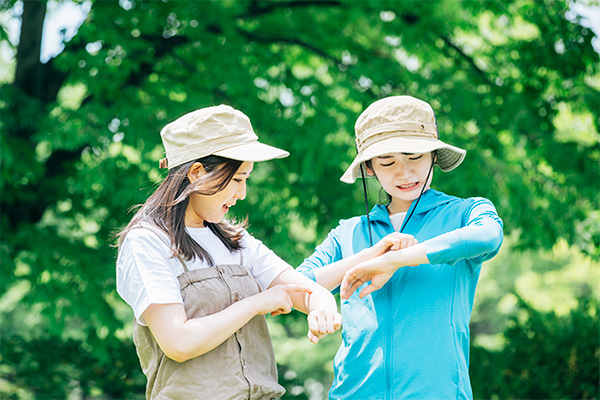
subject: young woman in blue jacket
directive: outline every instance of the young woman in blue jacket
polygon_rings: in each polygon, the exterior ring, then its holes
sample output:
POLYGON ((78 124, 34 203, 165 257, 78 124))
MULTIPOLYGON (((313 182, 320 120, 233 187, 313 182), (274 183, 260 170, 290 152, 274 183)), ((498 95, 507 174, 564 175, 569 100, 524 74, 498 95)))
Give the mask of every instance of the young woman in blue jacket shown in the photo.
POLYGON ((375 206, 368 215, 343 220, 302 264, 298 270, 330 290, 340 289, 343 324, 342 343, 334 359, 335 378, 329 393, 330 399, 473 399, 469 376, 469 323, 477 283, 482 263, 498 253, 503 237, 503 224, 491 202, 483 198, 457 198, 430 188, 434 164, 449 172, 463 161, 466 151, 440 141, 434 113, 429 103, 407 96, 395 96, 382 99, 369 106, 358 118, 355 129, 358 154, 342 178, 343 182, 354 183, 358 175, 375 177, 389 196, 389 204, 375 206))

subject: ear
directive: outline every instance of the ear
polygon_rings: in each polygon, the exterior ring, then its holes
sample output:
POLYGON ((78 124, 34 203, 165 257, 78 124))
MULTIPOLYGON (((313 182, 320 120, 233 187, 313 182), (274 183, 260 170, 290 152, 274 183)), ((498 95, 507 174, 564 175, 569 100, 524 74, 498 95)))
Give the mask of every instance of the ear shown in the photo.
POLYGON ((194 162, 188 171, 187 176, 191 184, 192 183, 193 183, 202 176, 206 173, 205 169, 201 163, 199 162, 194 162))
POLYGON ((365 163, 364 165, 365 165, 366 172, 368 176, 375 176, 375 174, 374 170, 365 163))

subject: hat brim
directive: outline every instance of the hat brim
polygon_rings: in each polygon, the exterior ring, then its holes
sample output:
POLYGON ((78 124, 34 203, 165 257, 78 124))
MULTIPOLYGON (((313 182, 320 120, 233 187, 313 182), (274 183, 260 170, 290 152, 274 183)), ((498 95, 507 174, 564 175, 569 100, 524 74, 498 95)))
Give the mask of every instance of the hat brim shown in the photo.
POLYGON ((211 154, 239 161, 256 162, 265 161, 289 156, 289 152, 283 150, 272 146, 261 143, 257 141, 255 142, 242 144, 217 151, 211 154))
POLYGON ((346 183, 354 183, 356 179, 361 164, 376 157, 397 153, 411 153, 418 154, 425 153, 437 150, 436 164, 445 172, 449 171, 455 168, 463 161, 466 154, 466 150, 447 144, 439 140, 419 139, 392 137, 373 144, 357 154, 356 158, 342 176, 340 180, 346 183))

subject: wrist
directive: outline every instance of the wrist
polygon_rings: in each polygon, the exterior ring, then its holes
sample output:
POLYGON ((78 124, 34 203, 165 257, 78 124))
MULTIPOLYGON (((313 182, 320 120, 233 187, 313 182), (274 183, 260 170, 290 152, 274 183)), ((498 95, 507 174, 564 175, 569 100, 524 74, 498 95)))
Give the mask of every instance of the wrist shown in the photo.
POLYGON ((308 303, 309 303, 307 308, 309 313, 322 310, 332 312, 337 312, 337 303, 333 295, 328 290, 322 289, 324 290, 316 290, 311 293, 308 298, 308 303))
POLYGON ((385 253, 378 251, 376 246, 371 246, 373 247, 369 247, 362 250, 358 253, 359 257, 359 263, 362 262, 368 261, 385 253))
POLYGON ((404 266, 404 262, 403 258, 404 254, 404 250, 403 249, 399 250, 396 250, 388 252, 380 256, 381 258, 390 269, 391 272, 394 272, 403 266, 404 266))
POLYGON ((262 301, 262 296, 259 296, 260 292, 259 294, 244 298, 233 304, 233 305, 237 304, 240 307, 245 310, 252 315, 262 315, 266 314, 265 306, 262 301))

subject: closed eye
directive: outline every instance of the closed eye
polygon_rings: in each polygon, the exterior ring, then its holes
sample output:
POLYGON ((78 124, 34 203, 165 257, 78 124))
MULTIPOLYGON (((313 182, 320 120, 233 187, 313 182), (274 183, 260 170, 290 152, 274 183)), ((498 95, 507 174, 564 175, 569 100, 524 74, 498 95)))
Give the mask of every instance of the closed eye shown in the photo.
POLYGON ((380 166, 384 167, 388 167, 393 165, 395 163, 393 162, 386 164, 380 164, 380 166))
POLYGON ((422 154, 414 157, 409 157, 409 160, 417 160, 421 158, 422 158, 422 154))

